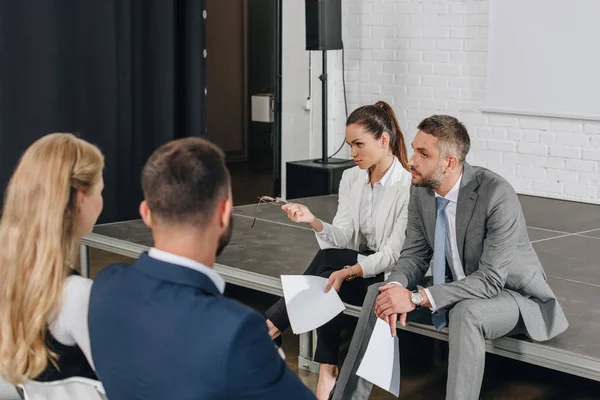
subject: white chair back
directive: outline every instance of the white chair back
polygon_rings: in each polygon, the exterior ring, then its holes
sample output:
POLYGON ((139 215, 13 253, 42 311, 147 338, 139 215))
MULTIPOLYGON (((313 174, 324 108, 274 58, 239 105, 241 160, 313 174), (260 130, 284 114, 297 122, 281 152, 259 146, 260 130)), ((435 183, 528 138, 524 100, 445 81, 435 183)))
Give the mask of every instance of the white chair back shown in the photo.
POLYGON ((5 382, 1 379, 0 380, 0 400, 22 400, 21 396, 18 393, 14 386, 5 382))
POLYGON ((74 377, 63 380, 50 382, 44 382, 30 381, 24 384, 18 385, 23 391, 25 400, 107 400, 103 386, 100 381, 79 377, 74 377))

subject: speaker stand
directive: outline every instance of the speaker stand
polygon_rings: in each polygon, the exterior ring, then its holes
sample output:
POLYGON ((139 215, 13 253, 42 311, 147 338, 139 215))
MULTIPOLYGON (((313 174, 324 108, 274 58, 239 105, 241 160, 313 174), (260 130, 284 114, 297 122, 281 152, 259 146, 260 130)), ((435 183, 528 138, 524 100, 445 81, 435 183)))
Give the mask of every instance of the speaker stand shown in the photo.
POLYGON ((327 98, 327 51, 323 49, 322 54, 322 74, 318 77, 322 84, 322 155, 321 159, 314 160, 315 163, 325 164, 329 164, 328 151, 328 130, 327 111, 328 107, 327 98))

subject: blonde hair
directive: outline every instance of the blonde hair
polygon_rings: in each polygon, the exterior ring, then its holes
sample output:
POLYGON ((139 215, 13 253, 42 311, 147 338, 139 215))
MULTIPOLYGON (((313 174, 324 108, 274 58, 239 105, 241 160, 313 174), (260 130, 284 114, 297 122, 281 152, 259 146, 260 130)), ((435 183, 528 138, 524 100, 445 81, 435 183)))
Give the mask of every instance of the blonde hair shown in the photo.
POLYGON ((47 347, 46 336, 49 323, 60 308, 62 290, 69 271, 77 256, 78 239, 74 232, 77 213, 77 191, 88 195, 101 177, 104 161, 102 154, 95 146, 70 134, 54 133, 43 137, 31 145, 22 156, 5 192, 4 207, 0 223, 0 319, 0 373, 7 382, 15 384, 34 378, 44 371, 50 361, 57 367, 58 356, 47 347))

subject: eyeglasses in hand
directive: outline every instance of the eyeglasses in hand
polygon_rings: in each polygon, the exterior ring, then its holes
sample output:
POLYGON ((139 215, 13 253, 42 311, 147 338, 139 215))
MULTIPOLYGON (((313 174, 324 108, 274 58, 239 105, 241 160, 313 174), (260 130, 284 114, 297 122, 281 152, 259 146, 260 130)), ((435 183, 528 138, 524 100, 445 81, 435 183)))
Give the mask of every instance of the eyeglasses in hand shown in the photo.
POLYGON ((258 214, 260 204, 264 204, 283 205, 288 203, 287 201, 278 197, 262 196, 260 196, 259 199, 258 204, 257 202, 255 213, 252 224, 250 228, 251 229, 252 229, 256 222, 256 221, 258 214))

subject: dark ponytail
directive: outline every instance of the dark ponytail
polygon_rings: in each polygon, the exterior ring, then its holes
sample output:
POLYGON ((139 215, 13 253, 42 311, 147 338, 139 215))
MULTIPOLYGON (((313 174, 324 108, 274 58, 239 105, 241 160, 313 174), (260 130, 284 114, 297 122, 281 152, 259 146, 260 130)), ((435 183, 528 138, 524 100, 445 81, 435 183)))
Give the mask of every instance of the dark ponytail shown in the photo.
POLYGON ((408 171, 408 163, 407 150, 404 137, 398 122, 394 111, 390 105, 383 101, 379 101, 373 105, 365 105, 353 111, 347 120, 346 126, 354 124, 362 126, 377 139, 381 138, 383 133, 386 132, 390 135, 390 141, 389 145, 392 152, 398 159, 403 167, 408 171))

